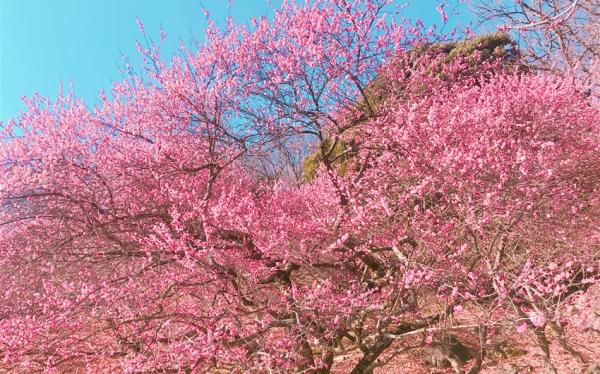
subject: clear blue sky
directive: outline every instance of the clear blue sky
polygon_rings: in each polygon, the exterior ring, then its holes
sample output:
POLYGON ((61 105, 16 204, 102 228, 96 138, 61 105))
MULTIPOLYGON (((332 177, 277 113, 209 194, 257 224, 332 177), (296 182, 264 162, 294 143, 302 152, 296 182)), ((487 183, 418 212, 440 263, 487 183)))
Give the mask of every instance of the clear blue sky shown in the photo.
MULTIPOLYGON (((55 99, 61 80, 66 90, 71 84, 76 94, 90 104, 94 103, 97 91, 110 88, 111 81, 121 79, 119 67, 123 66, 122 55, 127 55, 134 64, 137 60, 136 39, 141 37, 135 21, 136 16, 143 22, 146 32, 157 40, 161 24, 168 35, 163 53, 166 57, 176 49, 180 41, 189 42, 192 34, 201 39, 206 23, 202 8, 206 7, 214 21, 223 21, 230 12, 236 22, 246 22, 252 17, 272 14, 270 3, 279 4, 281 0, 234 0, 230 9, 226 0, 10 0, 0 0, 0 121, 7 121, 24 109, 20 97, 37 93, 55 99)), ((405 15, 411 18, 420 17, 427 25, 440 22, 440 16, 436 11, 437 0, 400 0, 399 3, 410 2, 409 8, 405 8, 405 15)), ((463 22, 468 18, 463 14, 454 21, 463 22)))

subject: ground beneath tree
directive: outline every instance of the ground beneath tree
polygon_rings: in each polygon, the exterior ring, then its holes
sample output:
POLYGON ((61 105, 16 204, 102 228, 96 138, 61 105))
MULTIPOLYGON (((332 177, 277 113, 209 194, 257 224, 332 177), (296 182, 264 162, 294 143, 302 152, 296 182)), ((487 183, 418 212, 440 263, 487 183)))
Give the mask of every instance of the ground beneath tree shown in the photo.
MULTIPOLYGON (((596 286, 577 299, 576 306, 587 303, 591 305, 587 315, 593 317, 583 320, 576 312, 569 316, 565 331, 570 347, 582 354, 587 363, 582 364, 561 347, 553 331, 549 327, 547 331, 548 337, 551 341, 551 359, 559 374, 600 374, 600 287, 596 286), (599 363, 598 371, 585 372, 593 363, 599 363)), ((532 334, 519 334, 515 328, 508 328, 495 338, 479 373, 489 374, 545 373, 542 351, 536 345, 532 334), (494 349, 494 345, 503 347, 504 354, 494 349)), ((393 373, 397 374, 446 373, 455 373, 451 368, 431 368, 427 366, 424 360, 426 348, 418 348, 392 358, 385 366, 374 369, 375 374, 393 373)), ((357 353, 336 362, 333 369, 333 373, 340 374, 350 372, 361 355, 357 353)), ((473 351, 477 351, 478 343, 473 334, 456 333, 460 340, 473 351)), ((467 373, 476 361, 472 359, 461 368, 467 373)), ((388 360, 387 356, 382 356, 382 360, 388 360)), ((402 349, 398 345, 395 349, 402 349)))
MULTIPOLYGON (((551 343, 551 359, 559 374, 600 374, 600 286, 594 286, 577 300, 574 311, 568 318, 565 330, 570 347, 582 354, 586 362, 582 364, 561 347, 552 329, 548 328, 546 332, 551 343), (589 307, 586 314, 592 318, 582 319, 577 313, 578 307, 587 303, 589 307), (596 371, 584 371, 596 363, 598 367, 596 371)), ((494 338, 483 363, 480 374, 502 374, 545 373, 542 352, 536 345, 531 333, 518 333, 515 328, 506 328, 494 338), (494 347, 502 346, 499 351, 494 347)), ((373 374, 434 374, 455 373, 451 368, 432 368, 427 366, 424 359, 426 348, 416 348, 403 353, 399 353, 403 348, 399 343, 389 348, 387 354, 380 357, 388 363, 375 369, 373 374), (396 356, 389 357, 396 351, 396 356)), ((91 370, 86 370, 82 362, 70 361, 51 372, 65 374, 104 373, 120 373, 119 358, 114 358, 101 363, 96 363, 91 370)), ((338 374, 349 374, 362 355, 359 351, 342 357, 336 357, 331 373, 338 374)), ((461 342, 475 352, 479 349, 476 334, 467 332, 452 332, 461 342)), ((8 369, 0 364, 0 374, 29 373, 23 370, 8 369)), ((404 345, 418 345, 422 337, 415 335, 412 340, 403 340, 404 345)), ((472 358, 462 368, 466 374, 476 362, 472 358)), ((212 373, 226 374, 230 372, 221 370, 212 373)))
MULTIPOLYGON (((545 373, 542 361, 542 352, 535 344, 532 338, 527 336, 519 336, 515 333, 508 345, 511 349, 506 357, 493 353, 484 362, 480 373, 490 374, 545 373), (510 357, 510 352, 516 352, 518 347, 519 352, 514 357, 510 357)), ((587 360, 587 364, 582 365, 560 347, 557 341, 553 341, 551 350, 553 362, 559 374, 580 374, 583 368, 594 362, 600 360, 600 334, 592 332, 582 333, 573 333, 569 331, 569 339, 571 346, 583 354, 587 360)), ((386 365, 374 370, 374 374, 395 373, 399 374, 444 373, 455 373, 451 368, 429 368, 424 361, 424 349, 418 349, 406 354, 400 355, 394 358, 386 365)), ((349 373, 361 355, 356 354, 336 363, 332 372, 338 374, 349 373)), ((475 362, 471 359, 463 368, 466 373, 475 362)), ((468 345, 474 347, 473 343, 468 345)))

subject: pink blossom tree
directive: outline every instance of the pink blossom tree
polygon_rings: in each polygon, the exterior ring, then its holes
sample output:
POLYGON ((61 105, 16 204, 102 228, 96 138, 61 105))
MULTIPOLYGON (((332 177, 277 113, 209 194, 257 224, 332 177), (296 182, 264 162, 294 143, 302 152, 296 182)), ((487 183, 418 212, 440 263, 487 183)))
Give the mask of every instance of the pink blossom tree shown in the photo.
POLYGON ((369 373, 396 356, 424 345, 429 334, 467 329, 476 332, 482 345, 470 372, 479 372, 486 345, 498 325, 535 335, 549 371, 553 370, 545 328, 553 325, 566 350, 579 357, 560 332, 566 323, 559 309, 574 294, 598 282, 600 198, 600 112, 572 80, 549 75, 512 71, 493 59, 459 58, 449 61, 437 52, 413 54, 425 42, 421 29, 394 19, 394 7, 384 0, 318 0, 301 5, 285 2, 272 21, 258 20, 248 27, 229 24, 224 32, 211 25, 204 43, 165 64, 155 46, 140 47, 150 66, 145 74, 116 84, 93 110, 68 94, 51 103, 39 96, 28 100, 28 111, 4 128, 0 152, 0 285, 0 360, 14 372, 60 372, 73 365, 94 372, 199 372, 212 370, 328 373, 341 356, 358 354, 351 373, 369 373), (290 173, 309 141, 325 144, 332 150, 339 141, 353 146, 344 172, 325 156, 312 181, 302 183, 290 173), (266 178, 257 166, 283 159, 292 160, 266 178), (371 85, 375 79, 386 79, 385 93, 373 99, 371 85))

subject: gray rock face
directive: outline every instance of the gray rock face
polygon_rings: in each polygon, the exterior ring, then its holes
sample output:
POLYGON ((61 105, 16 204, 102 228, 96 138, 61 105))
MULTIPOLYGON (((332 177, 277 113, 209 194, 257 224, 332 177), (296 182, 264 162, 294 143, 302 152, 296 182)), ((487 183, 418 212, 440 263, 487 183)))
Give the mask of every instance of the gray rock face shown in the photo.
POLYGON ((521 366, 513 364, 508 364, 504 366, 504 373, 507 374, 518 374, 533 373, 533 368, 529 365, 521 366))
POLYGON ((425 353, 425 361, 429 366, 438 367, 451 367, 458 373, 462 372, 460 368, 464 363, 472 357, 471 353, 468 348, 463 345, 455 336, 449 335, 433 341, 425 353))
POLYGON ((512 357, 519 357, 524 355, 528 353, 527 351, 516 346, 510 344, 507 340, 495 342, 487 351, 487 358, 495 362, 512 357))

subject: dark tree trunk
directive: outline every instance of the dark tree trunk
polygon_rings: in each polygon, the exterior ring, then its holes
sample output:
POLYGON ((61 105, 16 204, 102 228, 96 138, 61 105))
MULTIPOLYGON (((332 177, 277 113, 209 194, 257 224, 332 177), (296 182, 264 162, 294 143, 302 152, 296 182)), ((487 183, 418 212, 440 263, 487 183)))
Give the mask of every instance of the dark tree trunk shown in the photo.
POLYGON ((362 359, 358 362, 351 372, 350 374, 371 374, 373 369, 373 365, 379 356, 392 344, 393 340, 388 338, 384 338, 379 340, 375 345, 364 354, 362 359))

